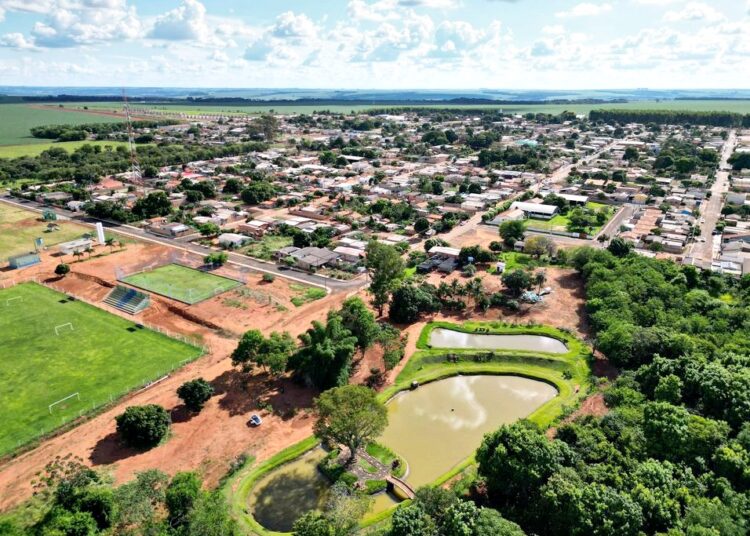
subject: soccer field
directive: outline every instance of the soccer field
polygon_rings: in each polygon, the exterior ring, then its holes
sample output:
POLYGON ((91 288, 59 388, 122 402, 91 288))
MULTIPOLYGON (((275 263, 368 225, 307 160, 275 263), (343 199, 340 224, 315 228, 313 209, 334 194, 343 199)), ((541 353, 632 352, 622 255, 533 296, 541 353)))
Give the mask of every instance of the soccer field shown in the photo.
POLYGON ((242 285, 239 281, 176 264, 169 264, 152 270, 142 272, 125 277, 122 281, 130 285, 183 302, 189 304, 194 304, 242 285))
POLYGON ((0 455, 5 454, 68 421, 169 372, 174 368, 201 355, 200 349, 144 328, 138 328, 134 323, 79 301, 71 301, 63 294, 32 282, 0 290, 0 430, 0 455), (79 394, 49 409, 49 405, 75 393, 79 394))

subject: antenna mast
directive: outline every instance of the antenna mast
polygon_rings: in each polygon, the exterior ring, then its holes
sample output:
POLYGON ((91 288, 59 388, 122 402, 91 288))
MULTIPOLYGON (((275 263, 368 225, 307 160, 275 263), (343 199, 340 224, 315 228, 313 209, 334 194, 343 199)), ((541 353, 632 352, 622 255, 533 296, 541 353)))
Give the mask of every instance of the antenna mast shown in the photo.
POLYGON ((137 185, 143 185, 143 177, 139 162, 138 162, 131 117, 130 108, 125 89, 123 87, 122 94, 123 96, 124 110, 126 117, 128 137, 128 142, 130 154, 131 166, 131 182, 137 185))

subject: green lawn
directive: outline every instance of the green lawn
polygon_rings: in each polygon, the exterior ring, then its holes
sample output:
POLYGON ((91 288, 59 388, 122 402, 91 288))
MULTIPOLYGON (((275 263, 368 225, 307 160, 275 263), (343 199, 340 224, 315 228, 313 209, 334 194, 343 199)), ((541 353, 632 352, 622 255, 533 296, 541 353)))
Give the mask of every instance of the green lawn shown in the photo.
MULTIPOLYGON (((569 221, 568 216, 558 214, 549 220, 529 219, 527 225, 531 228, 542 230, 566 232, 569 221)), ((588 234, 589 238, 595 236, 612 217, 616 212, 616 208, 605 204, 593 202, 586 202, 586 208, 597 212, 602 208, 608 208, 608 216, 604 224, 593 227, 588 234)))
POLYGON ((199 357, 202 351, 195 347, 146 329, 138 329, 134 323, 81 302, 67 300, 65 295, 32 282, 0 290, 0 408, 2 425, 0 429, 0 455, 5 454, 43 434, 48 433, 71 419, 118 398, 127 392, 163 375, 185 362, 199 357), (48 405, 77 392, 76 397, 49 410, 48 405), (72 327, 59 328, 59 335, 55 335, 55 327, 70 323, 72 327))
POLYGON ((51 148, 61 148, 70 153, 84 145, 101 146, 103 149, 108 146, 114 149, 119 146, 127 146, 127 142, 111 141, 83 141, 61 142, 55 142, 44 140, 40 140, 44 143, 37 143, 29 144, 0 146, 0 158, 15 158, 25 156, 38 156, 43 152, 51 148))
POLYGON ((170 264, 151 270, 124 277, 123 282, 136 287, 189 304, 194 304, 242 285, 239 281, 176 264, 170 264))
POLYGON ((263 260, 268 261, 272 259, 274 253, 281 249, 292 245, 294 240, 290 237, 270 234, 266 234, 259 240, 253 240, 243 251, 246 255, 263 260))
POLYGON ((290 288, 298 294, 290 299, 290 300, 295 307, 299 307, 308 303, 324 298, 327 294, 326 290, 316 287, 309 287, 301 284, 291 283, 290 288))
POLYGON ((48 231, 46 222, 41 221, 41 214, 12 206, 0 202, 0 261, 5 261, 8 257, 34 251, 34 240, 39 237, 43 238, 44 245, 49 247, 64 242, 70 241, 81 237, 87 233, 91 233, 92 229, 67 221, 57 221, 58 230, 48 231))
MULTIPOLYGON (((121 118, 112 117, 88 113, 81 111, 67 111, 56 107, 36 108, 26 104, 0 104, 0 145, 47 144, 49 140, 31 137, 30 131, 32 127, 57 124, 77 124, 100 123, 110 123, 122 121, 121 118)), ((65 104, 63 108, 68 109, 74 108, 73 104, 65 104)))

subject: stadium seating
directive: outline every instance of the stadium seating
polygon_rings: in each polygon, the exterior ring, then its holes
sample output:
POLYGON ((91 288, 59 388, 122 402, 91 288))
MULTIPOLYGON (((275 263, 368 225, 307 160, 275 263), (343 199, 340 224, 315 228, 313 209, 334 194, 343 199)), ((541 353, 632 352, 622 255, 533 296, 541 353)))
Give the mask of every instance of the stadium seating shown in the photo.
POLYGON ((148 295, 128 287, 118 285, 112 291, 104 300, 106 304, 131 314, 136 314, 142 311, 150 305, 150 299, 148 295))

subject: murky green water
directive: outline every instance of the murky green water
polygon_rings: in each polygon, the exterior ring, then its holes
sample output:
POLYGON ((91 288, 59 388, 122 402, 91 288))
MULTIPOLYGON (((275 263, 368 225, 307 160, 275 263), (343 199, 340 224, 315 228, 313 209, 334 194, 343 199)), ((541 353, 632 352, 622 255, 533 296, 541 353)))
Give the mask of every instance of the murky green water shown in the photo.
POLYGON ((551 337, 535 335, 508 335, 467 333, 441 328, 431 330, 429 342, 433 348, 455 348, 495 350, 518 350, 554 353, 567 353, 568 349, 564 343, 551 337))
MULTIPOLYGON (((543 382, 512 376, 456 376, 424 385, 413 391, 402 392, 388 403, 389 423, 385 432, 379 440, 403 457, 409 465, 409 471, 404 479, 416 489, 436 479, 472 454, 479 445, 484 434, 506 423, 510 423, 527 416, 540 406, 557 395, 555 388, 543 382)), ((306 512, 324 506, 329 483, 317 470, 316 465, 326 454, 319 448, 274 471, 259 481, 251 495, 249 508, 256 520, 267 529, 278 531, 290 531, 294 521, 306 512)), ((397 501, 387 493, 375 496, 371 512, 379 512, 391 508, 397 501)))
POLYGON ((270 530, 284 532, 291 531, 293 523, 306 512, 323 507, 330 482, 317 470, 317 464, 327 455, 323 449, 317 448, 302 457, 271 472, 257 483, 250 497, 249 509, 253 516, 261 525, 270 530))
POLYGON ((422 386, 415 390, 399 394, 388 404, 389 422, 387 429, 379 441, 403 457, 409 465, 409 472, 404 479, 415 489, 436 479, 472 454, 479 445, 485 433, 492 431, 503 424, 510 423, 527 416, 543 404, 558 395, 555 388, 543 382, 512 376, 457 376, 422 386))

